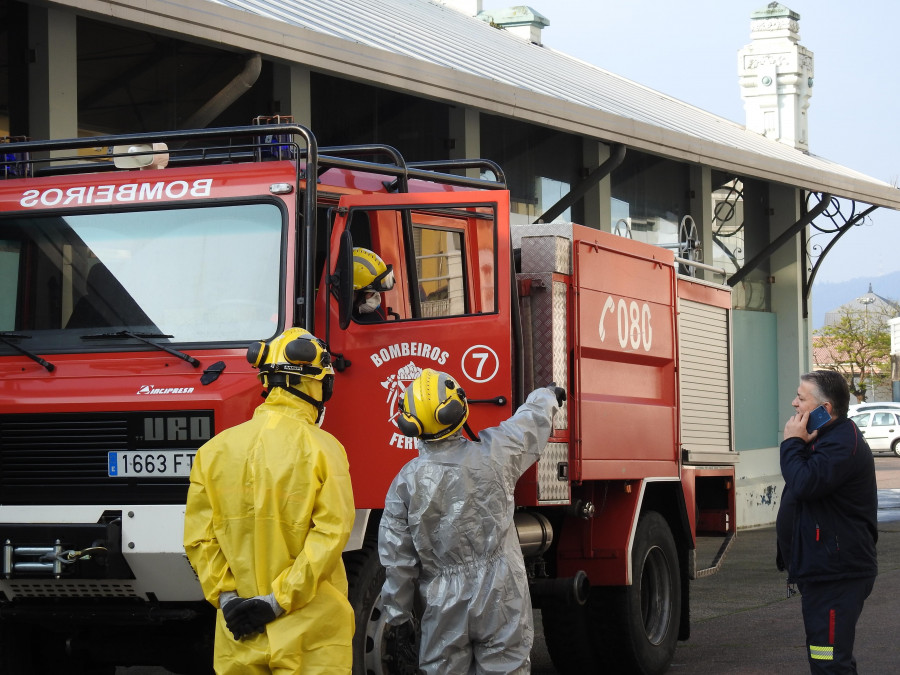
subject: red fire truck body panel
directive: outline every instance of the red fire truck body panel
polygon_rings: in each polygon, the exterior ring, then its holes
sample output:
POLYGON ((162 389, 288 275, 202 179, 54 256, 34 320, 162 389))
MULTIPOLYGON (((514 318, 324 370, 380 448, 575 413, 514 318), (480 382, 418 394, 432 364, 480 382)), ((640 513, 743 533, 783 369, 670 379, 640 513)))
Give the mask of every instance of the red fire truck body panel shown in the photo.
POLYGON ((665 250, 634 246, 620 247, 619 237, 577 226, 574 244, 576 300, 575 319, 577 357, 575 361, 578 381, 580 460, 573 475, 584 480, 678 476, 678 453, 674 315, 673 311, 675 275, 672 253, 665 250))

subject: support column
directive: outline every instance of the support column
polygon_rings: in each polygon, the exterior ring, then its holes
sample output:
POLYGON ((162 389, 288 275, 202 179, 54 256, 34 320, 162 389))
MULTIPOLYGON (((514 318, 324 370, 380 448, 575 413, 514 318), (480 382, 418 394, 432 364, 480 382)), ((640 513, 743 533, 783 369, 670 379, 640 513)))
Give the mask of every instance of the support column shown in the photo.
MULTIPOLYGON (((451 140, 448 152, 449 159, 475 159, 481 157, 480 131, 480 113, 475 109, 457 106, 449 109, 449 136, 451 140)), ((466 173, 469 178, 479 178, 479 169, 467 169, 466 173)))
MULTIPOLYGON (((607 232, 611 232, 613 226, 611 212, 611 178, 607 175, 594 186, 587 191, 583 198, 584 206, 584 225, 607 232)), ((610 148, 606 144, 590 138, 583 138, 583 164, 588 174, 610 158, 610 148)))
MULTIPOLYGON (((795 396, 800 374, 807 372, 811 369, 811 330, 809 320, 802 317, 802 283, 804 256, 801 247, 801 238, 799 234, 774 252, 770 259, 770 274, 773 280, 771 287, 771 307, 777 318, 778 409, 783 422, 791 408, 790 404, 795 396)), ((801 217, 800 190, 791 187, 769 184, 769 205, 771 212, 769 223, 769 236, 772 241, 801 217)))
POLYGON ((296 123, 312 129, 312 110, 310 76, 310 68, 298 64, 276 63, 273 69, 273 98, 278 104, 278 113, 282 115, 291 115, 296 123))
POLYGON ((62 9, 51 9, 30 5, 29 10, 29 45, 35 57, 29 68, 29 120, 27 134, 34 139, 49 139, 74 138, 78 136, 76 17, 72 12, 62 9))
MULTIPOLYGON (((712 235, 713 210, 711 169, 709 167, 692 165, 690 171, 690 194, 689 211, 697 226, 702 248, 702 263, 713 266, 714 252, 714 245, 712 235)), ((721 281, 721 276, 704 270, 700 270, 701 279, 721 281)))

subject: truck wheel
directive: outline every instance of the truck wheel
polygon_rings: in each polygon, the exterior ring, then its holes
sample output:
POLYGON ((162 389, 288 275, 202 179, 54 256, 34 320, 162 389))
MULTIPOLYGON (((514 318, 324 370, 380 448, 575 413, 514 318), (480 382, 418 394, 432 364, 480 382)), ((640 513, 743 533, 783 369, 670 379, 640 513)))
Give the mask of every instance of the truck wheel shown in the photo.
POLYGON ((632 586, 592 588, 587 605, 575 612, 570 608, 545 609, 542 613, 545 636, 551 658, 557 669, 564 674, 613 672, 657 675, 667 671, 676 648, 681 616, 681 583, 677 551, 669 526, 660 514, 650 511, 639 519, 632 555, 632 586))
POLYGON ((345 554, 344 559, 349 585, 348 597, 354 609, 356 625, 353 643, 353 675, 414 675, 419 665, 414 657, 415 651, 406 651, 414 658, 403 660, 388 651, 390 628, 384 621, 381 598, 381 590, 386 576, 378 557, 376 539, 371 537, 365 540, 362 549, 345 554))

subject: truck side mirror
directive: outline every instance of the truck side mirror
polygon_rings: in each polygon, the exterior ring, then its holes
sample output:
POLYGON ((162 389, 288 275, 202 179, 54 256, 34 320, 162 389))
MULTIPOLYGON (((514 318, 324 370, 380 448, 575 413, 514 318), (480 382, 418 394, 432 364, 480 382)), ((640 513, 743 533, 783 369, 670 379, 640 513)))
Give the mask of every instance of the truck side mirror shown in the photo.
POLYGON ((330 283, 332 291, 336 296, 338 301, 338 308, 339 326, 342 330, 347 328, 350 322, 353 305, 353 248, 352 237, 349 231, 345 230, 341 235, 337 262, 334 273, 331 278, 330 283))

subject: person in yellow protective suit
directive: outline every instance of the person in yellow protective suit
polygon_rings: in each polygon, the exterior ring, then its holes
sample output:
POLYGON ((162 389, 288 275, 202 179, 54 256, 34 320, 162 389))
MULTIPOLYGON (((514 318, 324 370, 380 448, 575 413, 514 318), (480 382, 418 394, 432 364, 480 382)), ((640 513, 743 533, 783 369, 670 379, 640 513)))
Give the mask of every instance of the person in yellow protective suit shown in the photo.
POLYGON ((325 344, 303 329, 292 328, 268 343, 257 343, 248 349, 248 360, 260 370, 259 377, 269 394, 249 421, 221 432, 198 450, 191 472, 185 517, 184 546, 207 600, 217 608, 214 666, 218 675, 266 673, 351 673, 354 614, 347 597, 348 585, 341 554, 350 534, 355 515, 348 461, 342 444, 317 426, 331 392, 334 376, 325 344))

